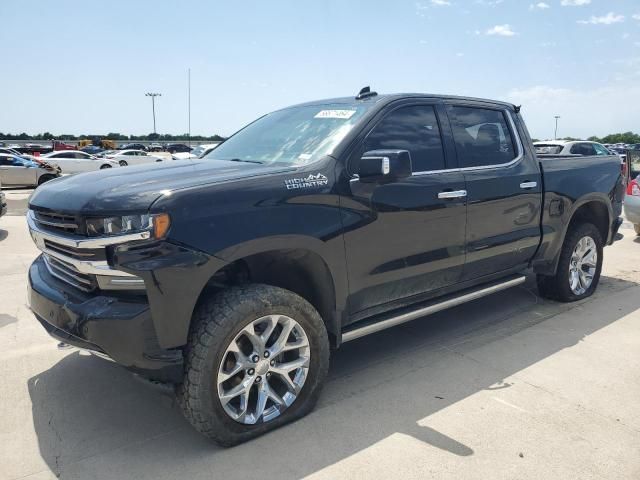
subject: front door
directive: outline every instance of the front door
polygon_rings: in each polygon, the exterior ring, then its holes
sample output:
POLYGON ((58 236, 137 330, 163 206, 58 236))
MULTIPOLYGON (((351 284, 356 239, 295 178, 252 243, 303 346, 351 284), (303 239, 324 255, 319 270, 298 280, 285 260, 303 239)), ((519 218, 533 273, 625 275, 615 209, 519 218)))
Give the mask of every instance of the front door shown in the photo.
POLYGON ((525 150, 521 138, 528 139, 525 131, 518 132, 512 117, 513 113, 503 109, 481 105, 455 104, 447 106, 453 131, 459 164, 463 169, 468 196, 466 246, 467 254, 462 280, 471 280, 487 275, 525 266, 535 253, 540 241, 540 213, 542 197, 542 180, 537 160, 533 153, 525 150))
POLYGON ((411 155, 413 176, 390 183, 363 183, 355 176, 350 183, 350 194, 340 198, 343 215, 350 295, 349 314, 365 314, 368 310, 390 308, 404 302, 410 302, 415 296, 451 285, 459 281, 463 269, 466 213, 465 185, 463 174, 458 171, 447 171, 455 166, 455 155, 449 124, 442 104, 404 104, 389 107, 385 114, 367 133, 350 159, 348 168, 351 174, 357 172, 358 159, 367 151, 386 149, 408 150, 411 155))

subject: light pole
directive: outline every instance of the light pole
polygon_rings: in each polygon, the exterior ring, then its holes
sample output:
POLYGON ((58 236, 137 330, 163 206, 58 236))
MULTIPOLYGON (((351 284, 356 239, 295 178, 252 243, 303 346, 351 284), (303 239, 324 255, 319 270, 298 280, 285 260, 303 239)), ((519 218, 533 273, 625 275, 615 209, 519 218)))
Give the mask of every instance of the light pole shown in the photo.
POLYGON ((151 97, 152 101, 153 124, 154 126, 154 134, 156 134, 156 127, 155 108, 155 97, 161 96, 161 94, 159 93, 146 93, 145 96, 151 97))
POLYGON ((558 122, 558 121, 561 117, 559 115, 555 115, 557 116, 554 116, 555 120, 555 127, 554 140, 557 140, 558 122))

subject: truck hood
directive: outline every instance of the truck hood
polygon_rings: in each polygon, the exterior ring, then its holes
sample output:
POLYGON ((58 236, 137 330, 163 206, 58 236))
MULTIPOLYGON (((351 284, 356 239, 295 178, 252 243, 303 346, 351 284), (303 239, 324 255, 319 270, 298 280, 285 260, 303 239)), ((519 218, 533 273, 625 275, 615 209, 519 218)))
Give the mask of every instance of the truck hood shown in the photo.
POLYGON ((218 160, 204 160, 190 159, 148 164, 134 167, 130 166, 103 170, 65 177, 50 181, 35 190, 29 201, 30 208, 60 212, 89 214, 116 214, 147 211, 154 201, 163 195, 168 195, 177 190, 203 185, 232 181, 263 175, 269 175, 291 171, 296 167, 269 166, 256 164, 218 160))

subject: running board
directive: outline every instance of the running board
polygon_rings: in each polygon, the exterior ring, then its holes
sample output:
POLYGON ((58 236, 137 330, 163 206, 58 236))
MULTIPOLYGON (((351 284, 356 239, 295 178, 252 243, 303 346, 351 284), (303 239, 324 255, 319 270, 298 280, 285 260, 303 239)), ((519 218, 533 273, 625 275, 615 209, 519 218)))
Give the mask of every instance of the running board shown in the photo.
POLYGON ((426 316, 430 315, 449 308, 466 303, 521 284, 525 282, 526 276, 519 276, 502 282, 481 288, 420 308, 399 315, 373 322, 363 326, 342 332, 342 343, 344 343, 383 330, 426 316))

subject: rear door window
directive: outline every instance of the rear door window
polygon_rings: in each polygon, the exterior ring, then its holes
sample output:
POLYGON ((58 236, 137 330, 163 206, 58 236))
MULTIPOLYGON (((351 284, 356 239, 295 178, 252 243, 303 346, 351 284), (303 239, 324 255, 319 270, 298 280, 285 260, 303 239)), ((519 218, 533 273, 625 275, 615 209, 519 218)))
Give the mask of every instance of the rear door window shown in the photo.
POLYGON ((517 157, 513 135, 508 125, 504 111, 473 107, 452 106, 449 111, 450 113, 456 150, 462 167, 474 167, 498 165, 509 163, 517 157))
POLYGON ((596 155, 596 151, 593 144, 585 143, 577 143, 572 146, 570 152, 571 154, 587 156, 596 155))
POLYGON ((445 157, 437 118, 434 107, 429 105, 415 105, 398 108, 389 113, 374 127, 365 140, 365 151, 386 149, 397 150, 408 150, 411 155, 413 173, 445 169, 445 157))

